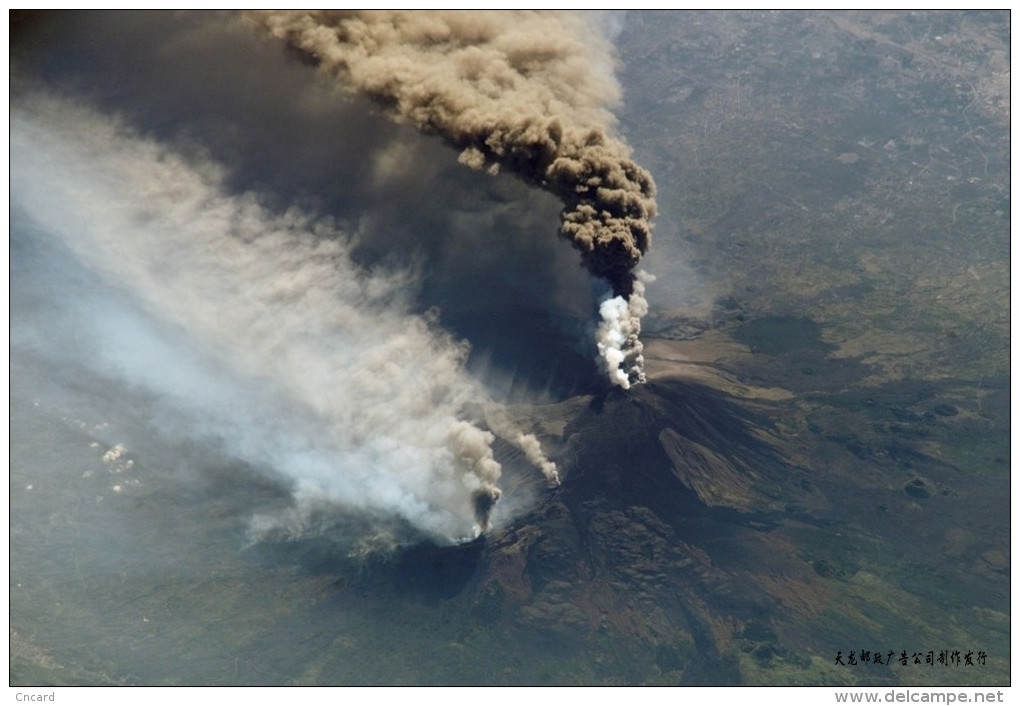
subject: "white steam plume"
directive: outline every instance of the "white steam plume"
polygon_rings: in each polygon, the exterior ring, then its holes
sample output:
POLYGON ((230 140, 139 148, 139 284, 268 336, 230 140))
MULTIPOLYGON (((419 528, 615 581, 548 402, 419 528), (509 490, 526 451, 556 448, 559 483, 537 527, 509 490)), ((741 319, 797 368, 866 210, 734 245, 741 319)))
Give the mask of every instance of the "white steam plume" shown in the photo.
POLYGON ((314 59, 345 86, 375 100, 392 110, 393 117, 440 136, 460 152, 460 161, 474 169, 506 170, 556 196, 563 204, 560 233, 576 247, 587 270, 611 283, 614 296, 622 300, 603 310, 603 320, 623 337, 616 341, 608 331, 598 346, 611 381, 624 387, 643 380, 639 314, 645 307, 633 270, 651 243, 651 221, 656 211, 654 180, 630 155, 630 148, 616 135, 612 111, 622 92, 612 73, 613 48, 590 17, 568 12, 542 11, 273 11, 248 14, 249 21, 314 59))
POLYGON ((224 190, 222 169, 205 160, 187 159, 155 142, 138 137, 104 117, 56 98, 22 95, 11 107, 11 202, 117 290, 114 304, 85 292, 75 306, 88 336, 79 349, 60 353, 103 374, 157 394, 176 433, 217 439, 235 457, 275 471, 290 480, 298 508, 327 506, 398 518, 438 541, 457 541, 487 530, 491 508, 498 498, 501 467, 492 454, 493 435, 466 417, 466 404, 491 404, 462 368, 467 350, 425 318, 408 313, 407 291, 415 286, 412 274, 398 271, 362 271, 349 260, 347 235, 295 208, 280 215, 267 211, 253 195, 232 196, 224 190))
POLYGON ((596 332, 597 346, 600 357, 612 382, 625 389, 629 389, 633 383, 645 383, 643 345, 640 340, 641 318, 647 314, 648 305, 644 295, 646 282, 654 281, 654 276, 639 270, 636 276, 632 292, 629 297, 617 296, 603 300, 599 310, 601 319, 596 332))

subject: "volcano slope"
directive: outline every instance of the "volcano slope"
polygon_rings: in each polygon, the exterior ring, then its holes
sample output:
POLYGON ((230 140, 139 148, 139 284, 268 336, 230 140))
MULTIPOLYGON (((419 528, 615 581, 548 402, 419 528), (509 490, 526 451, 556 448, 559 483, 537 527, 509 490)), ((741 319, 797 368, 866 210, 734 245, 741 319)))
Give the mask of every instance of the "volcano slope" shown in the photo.
MULTIPOLYGON (((450 649, 422 650, 427 666, 414 681, 429 683, 737 683, 743 679, 730 645, 739 638, 767 661, 782 650, 770 625, 781 606, 775 592, 796 592, 798 601, 816 607, 824 594, 808 564, 789 559, 789 550, 770 532, 794 510, 823 502, 804 469, 798 468, 771 431, 773 409, 739 402, 701 384, 666 379, 626 391, 614 389, 524 411, 546 444, 558 445, 566 481, 557 489, 532 488, 543 496, 532 511, 508 527, 461 547, 416 546, 397 555, 371 558, 323 557, 324 547, 309 548, 304 565, 335 574, 340 566, 338 600, 359 602, 368 614, 383 609, 402 616, 396 624, 430 626, 476 658, 451 659, 450 649), (771 584, 745 580, 752 572, 766 570, 776 575, 771 584)), ((292 544, 279 554, 295 557, 292 544)))
MULTIPOLYGON (((943 492, 960 472, 951 465, 902 447, 894 459, 884 449, 854 450, 805 425, 801 409, 775 389, 727 385, 724 376, 652 359, 653 382, 633 388, 575 397, 553 405, 518 408, 518 422, 531 428, 554 453, 566 477, 561 487, 549 490, 532 481, 536 506, 507 527, 459 548, 419 545, 394 554, 330 557, 321 546, 308 551, 304 564, 335 579, 335 595, 325 603, 365 617, 356 632, 374 635, 378 643, 358 642, 358 660, 381 656, 373 673, 380 683, 466 684, 899 684, 932 677, 897 660, 945 642, 948 619, 955 643, 997 645, 1003 634, 991 606, 1008 599, 1008 580, 988 570, 960 580, 958 559, 941 555, 943 536, 916 531, 920 503, 962 525, 990 489, 943 492), (904 465, 924 464, 926 497, 902 478, 904 465), (881 655, 862 670, 836 663, 851 652, 881 655), (948 609, 982 618, 964 628, 948 609)), ((327 639, 316 661, 316 680, 361 684, 353 652, 327 639)), ((655 341, 652 352, 684 350, 684 342, 655 341)), ((529 483, 521 480, 509 492, 521 494, 529 483)), ((279 554, 295 559, 293 544, 279 554)))
MULTIPOLYGON (((805 473, 783 454, 763 410, 739 406, 705 386, 665 380, 639 387, 629 394, 614 392, 592 397, 564 429, 569 472, 563 488, 521 524, 491 539, 483 595, 517 601, 520 621, 561 644, 574 642, 594 671, 589 678, 630 683, 644 681, 657 672, 671 680, 711 683, 740 680, 736 664, 725 655, 732 635, 723 616, 741 615, 767 626, 775 601, 760 587, 739 586, 726 563, 741 563, 739 545, 755 551, 755 537, 765 537, 784 512, 784 496, 810 502, 815 495, 805 473), (780 479, 794 487, 783 492, 780 479)), ((798 590, 810 591, 807 570, 780 562, 783 572, 804 584, 798 590)))

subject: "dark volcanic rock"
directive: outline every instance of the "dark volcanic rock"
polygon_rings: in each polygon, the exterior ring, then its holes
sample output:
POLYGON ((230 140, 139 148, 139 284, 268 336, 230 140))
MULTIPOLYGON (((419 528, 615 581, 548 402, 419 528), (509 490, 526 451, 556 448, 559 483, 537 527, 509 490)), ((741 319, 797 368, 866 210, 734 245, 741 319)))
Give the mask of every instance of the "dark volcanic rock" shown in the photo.
MULTIPOLYGON (((769 422, 764 412, 733 401, 717 391, 677 381, 645 384, 630 391, 614 390, 593 401, 589 409, 566 427, 575 456, 565 484, 565 491, 586 499, 593 494, 653 508, 663 517, 703 513, 709 508, 729 509, 744 513, 778 512, 773 479, 779 478, 788 487, 797 472, 780 452, 778 443, 770 443, 769 422)), ((784 491, 785 503, 792 500, 784 491)))
MULTIPOLYGON (((806 509, 815 501, 793 481, 804 472, 785 461, 764 411, 731 400, 716 391, 681 383, 657 383, 601 395, 567 424, 564 435, 568 443, 565 482, 542 506, 509 530, 490 538, 488 562, 479 584, 482 597, 496 592, 514 607, 515 627, 549 635, 558 645, 583 650, 606 635, 627 648, 614 658, 622 670, 631 659, 643 661, 645 681, 653 664, 667 682, 725 681, 734 668, 725 654, 736 626, 729 615, 763 615, 775 601, 767 587, 740 580, 710 545, 733 533, 760 533, 782 515, 791 500, 806 509)), ((772 659, 776 650, 770 646, 757 652, 772 659)), ((802 573, 815 575, 806 563, 802 573)))

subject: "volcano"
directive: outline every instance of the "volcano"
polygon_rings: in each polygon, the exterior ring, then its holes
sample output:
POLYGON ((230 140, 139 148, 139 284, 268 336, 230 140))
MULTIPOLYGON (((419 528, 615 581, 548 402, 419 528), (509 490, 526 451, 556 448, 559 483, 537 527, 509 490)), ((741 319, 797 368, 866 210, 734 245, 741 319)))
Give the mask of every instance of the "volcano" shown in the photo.
MULTIPOLYGON (((417 546, 336 570, 354 578, 341 593, 394 606, 408 623, 446 615, 438 630, 457 645, 474 645, 506 668, 495 673, 468 666, 445 683, 664 684, 826 683, 839 678, 833 645, 896 645, 895 627, 910 618, 894 610, 872 590, 893 590, 882 577, 881 561, 911 564, 919 546, 934 552, 932 541, 908 534, 909 514, 887 512, 888 503, 908 507, 917 488, 879 489, 874 478, 845 472, 861 461, 859 447, 837 449, 804 426, 795 405, 763 395, 737 394, 706 382, 707 376, 676 374, 652 364, 655 380, 627 391, 615 389, 518 411, 554 454, 565 479, 559 489, 531 488, 541 498, 533 510, 470 544, 454 547, 417 546), (848 611, 846 596, 858 596, 859 607, 848 611)), ((899 679, 886 649, 869 669, 869 684, 895 684, 899 679)), ((959 471, 921 453, 912 457, 945 479, 959 471)), ((868 460, 887 476, 898 461, 876 449, 868 460)), ((944 513, 966 515, 969 502, 945 503, 935 499, 944 513)), ((985 579, 976 577, 971 590, 990 589, 985 579)))
MULTIPOLYGON (((496 644, 533 643, 536 665, 525 666, 532 682, 632 683, 658 679, 663 683, 738 683, 742 676, 731 646, 735 641, 763 660, 797 659, 771 629, 790 591, 819 610, 825 593, 809 563, 792 558, 774 529, 790 522, 803 528, 824 523, 810 514, 826 504, 806 469, 795 463, 796 449, 774 430, 779 408, 738 399, 698 383, 666 379, 624 390, 615 389, 526 410, 547 446, 558 448, 565 481, 557 489, 533 489, 544 495, 535 508, 508 526, 469 544, 455 547, 417 546, 340 570, 358 576, 344 589, 356 594, 386 586, 392 602, 441 606, 461 616, 460 630, 472 624, 496 644), (541 666, 546 661, 560 665, 551 671, 541 666), (563 676, 573 663, 578 671, 570 677, 563 676)), ((476 674, 464 674, 464 682, 487 681, 476 674)))

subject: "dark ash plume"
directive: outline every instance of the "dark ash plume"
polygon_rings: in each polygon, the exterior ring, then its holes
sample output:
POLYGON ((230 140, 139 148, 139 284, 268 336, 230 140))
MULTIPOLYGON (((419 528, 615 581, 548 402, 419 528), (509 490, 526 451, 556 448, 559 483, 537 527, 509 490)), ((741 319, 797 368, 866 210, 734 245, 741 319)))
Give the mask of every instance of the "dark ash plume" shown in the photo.
MULTIPOLYGON (((288 11, 254 13, 247 16, 264 30, 318 61, 320 67, 354 90, 391 108, 398 119, 439 136, 461 151, 460 161, 474 169, 505 170, 552 193, 564 203, 560 232, 578 249, 587 270, 610 283, 615 297, 622 299, 633 325, 630 337, 637 346, 641 305, 630 306, 636 283, 634 268, 651 244, 651 218, 656 214, 655 185, 650 174, 630 158, 629 147, 611 134, 616 121, 609 109, 619 101, 620 90, 611 72, 611 48, 585 17, 570 13, 524 11, 514 12, 288 11)), ((624 349, 623 355, 633 366, 621 375, 619 364, 604 357, 612 381, 640 381, 639 351, 624 349)))

